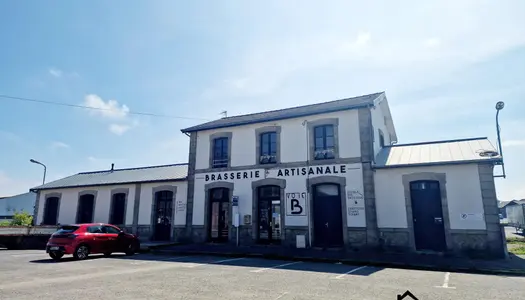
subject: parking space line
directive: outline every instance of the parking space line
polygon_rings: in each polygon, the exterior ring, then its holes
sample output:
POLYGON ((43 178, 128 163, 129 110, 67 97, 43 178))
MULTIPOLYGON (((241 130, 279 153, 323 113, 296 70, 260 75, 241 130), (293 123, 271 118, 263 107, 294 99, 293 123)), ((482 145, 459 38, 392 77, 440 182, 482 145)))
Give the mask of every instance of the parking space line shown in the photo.
POLYGON ((45 251, 44 253, 39 253, 23 254, 19 254, 11 255, 11 257, 22 257, 39 256, 43 256, 45 255, 45 251))
POLYGON ((301 263, 301 261, 296 261, 298 262, 294 262, 283 264, 278 265, 270 267, 264 268, 259 269, 250 271, 251 272, 256 272, 254 273, 262 272, 266 270, 273 269, 277 268, 291 265, 301 263))
POLYGON ((243 258, 238 258, 226 259, 217 261, 213 261, 205 263, 199 263, 191 265, 187 265, 188 268, 192 268, 200 266, 214 264, 218 264, 226 262, 241 260, 245 259, 247 258, 241 257, 243 258))
POLYGON ((176 257, 170 257, 162 259, 146 260, 144 260, 136 259, 141 261, 137 261, 131 262, 131 265, 141 265, 153 262, 161 262, 172 261, 176 261, 179 259, 189 257, 187 256, 180 256, 176 257))
POLYGON ((353 273, 362 269, 366 268, 368 266, 363 266, 356 268, 349 271, 343 274, 336 276, 335 279, 340 279, 349 274, 353 273))
POLYGON ((451 272, 446 272, 445 274, 444 281, 442 286, 436 286, 434 287, 438 288, 455 289, 455 287, 449 287, 450 273, 451 272))
POLYGON ((283 297, 287 294, 289 293, 287 292, 285 292, 281 294, 276 298, 274 299, 276 300, 281 299, 283 297))

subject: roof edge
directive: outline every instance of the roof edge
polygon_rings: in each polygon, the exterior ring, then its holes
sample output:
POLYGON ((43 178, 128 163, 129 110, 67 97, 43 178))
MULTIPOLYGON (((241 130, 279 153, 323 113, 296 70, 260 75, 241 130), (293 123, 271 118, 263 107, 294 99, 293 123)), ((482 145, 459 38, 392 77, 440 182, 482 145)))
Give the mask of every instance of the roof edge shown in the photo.
MULTIPOLYGON (((224 125, 206 127, 197 129, 192 129, 201 125, 198 125, 186 128, 181 130, 182 133, 188 133, 216 129, 232 127, 254 124, 268 122, 273 121, 290 119, 302 117, 307 116, 323 114, 336 112, 356 109, 368 107, 373 104, 373 101, 369 101, 369 103, 350 105, 344 108, 330 109, 320 112, 308 112, 299 114, 292 116, 267 118, 263 120, 257 121, 243 121, 236 123, 224 125)), ((244 115, 238 115, 241 116, 246 116, 244 115)), ((260 113, 265 113, 264 111, 260 113)))
POLYGON ((488 140, 488 138, 486 137, 476 137, 472 138, 467 138, 459 139, 445 140, 433 141, 423 142, 409 143, 403 144, 385 145, 385 148, 389 148, 405 146, 414 146, 419 145, 436 144, 442 143, 461 142, 465 141, 482 140, 488 140))
MULTIPOLYGON (((189 163, 176 163, 176 164, 156 165, 152 166, 140 167, 127 168, 117 169, 113 169, 113 171, 120 171, 137 170, 154 168, 169 167, 174 166, 178 166, 189 165, 189 163)), ((91 174, 105 172, 112 171, 110 170, 101 170, 97 171, 81 172, 74 175, 87 174, 91 174)))
POLYGON ((419 167, 436 166, 457 165, 468 164, 472 164, 493 163, 491 164, 497 163, 501 163, 503 159, 499 158, 491 158, 489 159, 468 160, 458 161, 451 161, 437 162, 427 163, 405 164, 387 166, 372 165, 372 169, 387 169, 402 168, 419 167))
POLYGON ((98 186, 106 186, 123 185, 130 184, 145 183, 166 182, 183 181, 187 181, 188 177, 189 176, 187 176, 183 178, 171 179, 156 180, 138 181, 129 181, 125 182, 107 183, 99 184, 77 185, 72 185, 56 187, 48 187, 42 188, 36 187, 29 190, 31 192, 36 192, 44 190, 66 189, 75 188, 91 187, 98 186))

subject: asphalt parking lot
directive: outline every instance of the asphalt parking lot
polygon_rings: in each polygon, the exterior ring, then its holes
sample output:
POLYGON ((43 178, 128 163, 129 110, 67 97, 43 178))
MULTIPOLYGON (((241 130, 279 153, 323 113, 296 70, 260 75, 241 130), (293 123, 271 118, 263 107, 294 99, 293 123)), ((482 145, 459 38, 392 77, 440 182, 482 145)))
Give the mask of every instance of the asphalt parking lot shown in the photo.
POLYGON ((381 299, 397 299, 397 295, 409 290, 419 299, 521 299, 525 291, 525 278, 395 269, 385 269, 372 267, 337 264, 267 260, 263 259, 196 256, 183 257, 140 254, 130 257, 115 255, 109 258, 96 256, 84 261, 75 261, 68 257, 59 262, 51 261, 43 251, 29 250, 22 251, 0 250, 0 299, 172 299, 381 299))

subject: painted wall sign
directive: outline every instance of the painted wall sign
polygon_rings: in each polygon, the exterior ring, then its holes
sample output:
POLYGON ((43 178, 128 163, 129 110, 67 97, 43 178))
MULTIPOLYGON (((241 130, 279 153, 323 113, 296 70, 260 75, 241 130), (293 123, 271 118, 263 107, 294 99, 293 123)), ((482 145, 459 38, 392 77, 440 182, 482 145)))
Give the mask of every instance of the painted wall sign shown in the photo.
POLYGON ((347 196, 348 200, 351 200, 355 205, 363 204, 364 196, 360 191, 354 190, 351 190, 347 191, 347 196))
POLYGON ((306 214, 306 203, 307 193, 305 192, 295 192, 293 193, 286 193, 286 205, 287 207, 286 212, 287 216, 305 216, 306 214))
POLYGON ((348 215, 351 216, 358 216, 364 213, 364 208, 362 207, 348 207, 348 215))
POLYGON ((260 178, 260 170, 257 170, 253 171, 247 171, 229 172, 214 174, 206 174, 205 177, 205 182, 212 181, 232 180, 237 179, 247 179, 260 178))
POLYGON ((181 212, 185 211, 186 207, 186 202, 185 204, 183 200, 178 200, 176 204, 176 212, 181 212))
POLYGON ((335 165, 331 166, 317 166, 309 167, 291 168, 279 169, 277 173, 277 177, 301 176, 311 175, 342 174, 346 173, 346 165, 335 165))

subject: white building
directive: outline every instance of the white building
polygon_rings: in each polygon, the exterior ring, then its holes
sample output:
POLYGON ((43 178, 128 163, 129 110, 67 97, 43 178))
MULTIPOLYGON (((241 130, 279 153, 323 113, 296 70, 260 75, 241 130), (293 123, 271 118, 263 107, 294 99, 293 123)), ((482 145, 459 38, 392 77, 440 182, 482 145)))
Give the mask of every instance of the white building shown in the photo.
POLYGON ((279 244, 288 247, 297 247, 303 241, 307 247, 379 248, 400 249, 405 251, 428 250, 443 252, 483 251, 494 256, 503 256, 503 239, 499 225, 492 167, 502 161, 486 138, 436 142, 396 146, 397 138, 385 93, 364 96, 274 111, 224 118, 181 130, 190 137, 186 223, 193 242, 236 242, 233 216, 240 215, 240 243, 246 245, 261 243, 279 244))
POLYGON ((33 213, 36 197, 36 193, 29 192, 25 193, 8 197, 0 197, 0 221, 11 221, 16 211, 17 212, 26 212, 30 214, 34 214, 33 213))
POLYGON ((35 225, 49 225, 83 223, 108 223, 116 225, 128 231, 139 235, 142 240, 176 240, 185 235, 186 220, 187 164, 170 165, 125 169, 113 169, 95 172, 89 172, 81 173, 48 183, 31 189, 37 193, 37 199, 35 207, 35 225))

